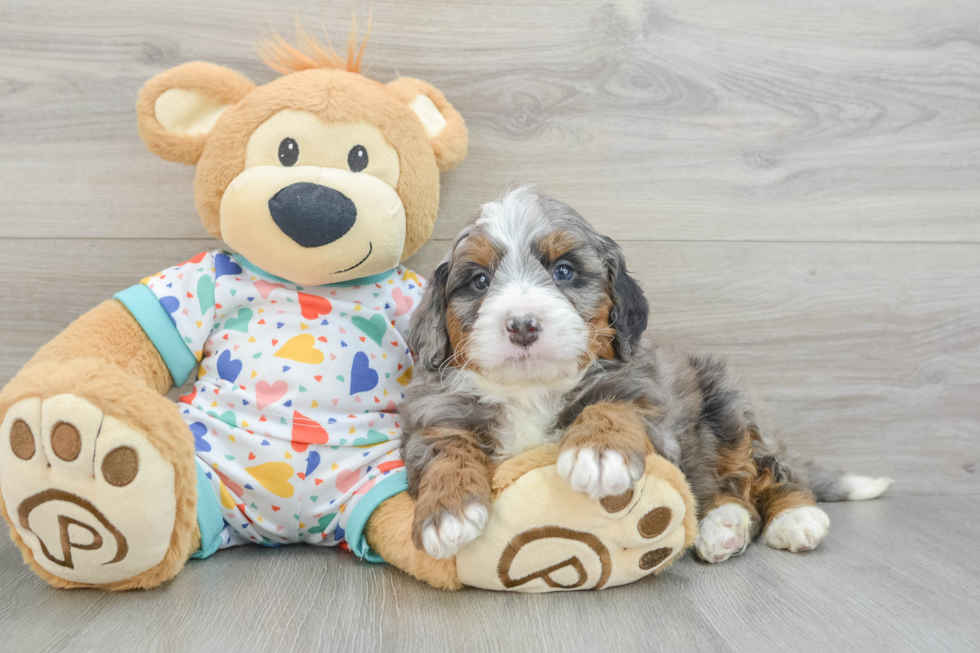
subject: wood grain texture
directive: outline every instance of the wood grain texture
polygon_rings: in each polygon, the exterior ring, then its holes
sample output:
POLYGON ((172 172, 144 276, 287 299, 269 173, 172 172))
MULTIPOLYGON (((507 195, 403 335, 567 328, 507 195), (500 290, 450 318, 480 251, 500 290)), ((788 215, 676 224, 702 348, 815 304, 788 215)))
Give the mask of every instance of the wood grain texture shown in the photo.
MULTIPOLYGON (((758 391, 793 450, 833 467, 897 478, 893 493, 980 493, 980 401, 980 268, 975 245, 868 244, 676 243, 625 241, 623 245, 632 271, 642 282, 651 303, 650 337, 675 341, 691 350, 724 354, 758 391)), ((186 259, 218 241, 70 240, 0 240, 0 277, 11 281, 0 289, 7 316, 0 325, 0 384, 10 378, 35 350, 84 311, 148 275, 186 259), (65 277, 63 270, 80 271, 65 277)), ((447 247, 447 241, 431 241, 409 262, 415 269, 429 274, 447 247)))
POLYGON ((19 553, 5 537, 0 546, 0 621, 5 647, 13 651, 103 651, 114 645, 125 651, 280 651, 512 653, 547 651, 974 651, 980 628, 976 615, 980 611, 979 564, 974 552, 980 531, 973 497, 901 497, 863 503, 826 505, 833 526, 830 535, 815 552, 795 555, 754 544, 743 556, 712 567, 686 557, 661 575, 627 586, 591 593, 519 595, 472 590, 447 593, 425 587, 393 568, 362 563, 340 550, 300 546, 271 550, 248 546, 218 553, 213 559, 192 562, 174 581, 155 591, 114 594, 50 589, 21 564, 19 553))
POLYGON ((197 58, 227 65, 262 83, 274 78, 253 52, 256 38, 274 28, 291 35, 294 16, 312 30, 322 23, 342 42, 352 4, 362 19, 374 8, 368 75, 384 82, 408 74, 438 85, 467 119, 471 136, 468 161, 443 177, 442 208, 434 239, 409 264, 428 273, 467 217, 514 182, 530 182, 568 202, 622 244, 652 303, 651 336, 726 355, 757 389, 794 450, 832 467, 894 476, 898 483, 881 502, 828 505, 834 528, 820 550, 799 557, 754 546, 744 557, 713 568, 685 559, 657 579, 596 594, 517 596, 470 591, 450 595, 426 589, 393 569, 360 564, 344 553, 297 546, 276 551, 246 547, 197 563, 159 591, 118 595, 50 590, 28 571, 10 541, 0 542, 0 650, 141 650, 536 651, 975 650, 980 631, 975 497, 980 493, 980 3, 975 0, 750 0, 724 3, 683 0, 520 1, 361 0, 341 6, 316 0, 260 1, 0 0, 0 383, 5 383, 39 346, 92 306, 145 276, 219 244, 208 237, 193 210, 192 169, 153 158, 136 136, 134 103, 139 87, 155 73, 197 58))
MULTIPOLYGON (((459 170, 445 176, 446 191, 436 237, 450 238, 473 209, 515 180, 532 181, 606 223, 611 236, 669 240, 900 241, 980 242, 977 180, 980 176, 980 4, 970 0, 894 0, 870 2, 793 0, 716 3, 681 0, 528 3, 518 0, 467 3, 366 1, 353 3, 364 18, 370 5, 376 16, 368 54, 371 75, 384 82, 406 73, 437 84, 466 117, 471 130, 471 157, 459 170)), ((9 237, 203 237, 189 191, 193 170, 153 159, 136 137, 134 103, 138 89, 151 75, 188 60, 203 59, 231 66, 264 83, 275 75, 260 64, 252 48, 257 37, 273 27, 291 33, 293 14, 313 28, 326 21, 338 42, 347 31, 349 11, 314 0, 296 0, 287 11, 278 2, 133 2, 34 0, 29 3, 4 3, 0 32, 0 173, 5 192, 0 232, 9 237)))

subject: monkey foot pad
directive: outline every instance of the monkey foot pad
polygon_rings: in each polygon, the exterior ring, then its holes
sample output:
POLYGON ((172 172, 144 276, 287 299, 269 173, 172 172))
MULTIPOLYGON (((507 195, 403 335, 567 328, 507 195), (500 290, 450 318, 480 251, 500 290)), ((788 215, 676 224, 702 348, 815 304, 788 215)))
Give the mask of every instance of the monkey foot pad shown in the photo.
POLYGON ((80 398, 65 394, 44 399, 25 399, 11 407, 0 426, 0 487, 10 523, 40 566, 58 579, 85 584, 104 584, 131 578, 161 563, 169 548, 177 508, 174 490, 174 469, 144 435, 80 398))
POLYGON ((458 578, 462 584, 486 589, 531 592, 600 589, 629 583, 664 569, 696 539, 696 518, 692 494, 680 470, 654 453, 647 456, 645 476, 623 495, 595 499, 574 490, 556 474, 557 446, 530 451, 499 466, 494 477, 494 501, 492 514, 482 535, 462 549, 456 558, 458 578))

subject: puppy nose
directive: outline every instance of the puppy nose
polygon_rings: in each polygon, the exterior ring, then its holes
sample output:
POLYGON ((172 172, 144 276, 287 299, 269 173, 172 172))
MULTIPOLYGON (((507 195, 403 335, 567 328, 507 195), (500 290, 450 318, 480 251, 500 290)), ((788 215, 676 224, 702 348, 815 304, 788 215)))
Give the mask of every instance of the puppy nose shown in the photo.
POLYGON ((300 246, 309 248, 322 246, 337 240, 346 234, 354 225, 357 213, 355 204, 344 194, 327 186, 306 182, 292 184, 281 189, 267 202, 273 220, 280 229, 300 246))
POLYGON ((538 318, 532 315, 522 315, 507 318, 505 326, 511 342, 526 347, 530 345, 538 339, 541 328, 538 318))

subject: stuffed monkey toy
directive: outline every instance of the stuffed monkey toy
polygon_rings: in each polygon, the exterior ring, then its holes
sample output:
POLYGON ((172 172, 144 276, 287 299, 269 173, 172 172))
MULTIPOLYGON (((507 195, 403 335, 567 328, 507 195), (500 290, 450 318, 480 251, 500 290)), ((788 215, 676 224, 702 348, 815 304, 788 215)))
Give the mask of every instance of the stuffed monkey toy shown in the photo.
POLYGON ((495 472, 495 511, 483 535, 452 560, 435 560, 412 546, 413 510, 400 453, 399 405, 414 365, 404 337, 424 280, 400 264, 431 236, 439 202, 439 173, 460 164, 468 149, 464 119, 434 86, 408 77, 384 85, 358 74, 363 48, 343 58, 301 33, 302 51, 277 38, 265 49, 265 61, 283 75, 262 87, 229 69, 197 61, 158 74, 141 89, 137 104, 139 133, 150 151, 167 160, 196 166, 194 200, 206 229, 229 249, 205 252, 145 279, 83 315, 37 353, 0 394, 0 509, 27 564, 54 587, 152 588, 175 576, 190 558, 206 558, 223 548, 246 544, 273 547, 295 542, 342 547, 371 562, 387 561, 438 588, 479 587, 525 591, 608 587, 662 569, 695 539, 693 500, 680 471, 651 454, 647 477, 619 501, 592 501, 569 490, 554 471, 555 450, 535 450, 504 464, 495 472), (197 382, 176 404, 163 397, 171 386, 180 387, 193 374, 197 382))

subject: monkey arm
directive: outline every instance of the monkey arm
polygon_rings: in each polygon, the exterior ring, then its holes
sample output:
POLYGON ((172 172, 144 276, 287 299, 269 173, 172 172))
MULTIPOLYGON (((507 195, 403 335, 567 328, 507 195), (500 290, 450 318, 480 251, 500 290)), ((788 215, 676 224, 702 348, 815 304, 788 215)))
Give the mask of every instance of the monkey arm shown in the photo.
POLYGON ((41 363, 61 363, 84 358, 97 358, 147 383, 152 390, 164 395, 172 385, 173 377, 157 348, 134 317, 120 301, 114 299, 102 303, 80 317, 38 351, 26 365, 25 369, 41 363))

